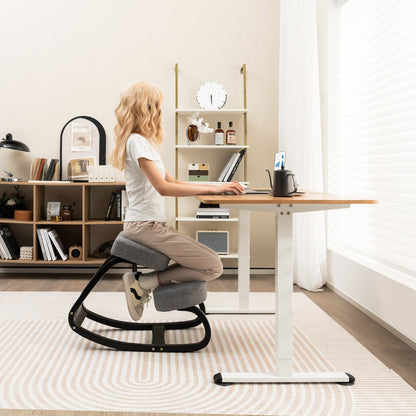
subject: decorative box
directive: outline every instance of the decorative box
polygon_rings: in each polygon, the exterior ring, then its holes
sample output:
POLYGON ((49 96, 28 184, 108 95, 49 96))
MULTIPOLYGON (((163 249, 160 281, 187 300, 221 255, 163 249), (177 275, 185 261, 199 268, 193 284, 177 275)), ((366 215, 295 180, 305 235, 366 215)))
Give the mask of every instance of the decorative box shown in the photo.
POLYGON ((33 217, 33 211, 31 210, 15 210, 14 213, 14 218, 15 220, 24 221, 32 221, 33 217))
POLYGON ((24 246, 20 247, 20 259, 23 260, 32 260, 33 258, 33 247, 29 246, 24 246))
POLYGON ((197 182, 208 182, 209 180, 209 164, 205 163, 191 163, 193 164, 188 164, 188 181, 197 182))

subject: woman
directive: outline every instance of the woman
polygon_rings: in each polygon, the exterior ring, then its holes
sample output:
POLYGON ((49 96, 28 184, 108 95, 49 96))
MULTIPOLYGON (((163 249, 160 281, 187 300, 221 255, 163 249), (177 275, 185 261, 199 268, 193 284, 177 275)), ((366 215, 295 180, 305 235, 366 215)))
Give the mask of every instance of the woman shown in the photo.
POLYGON ((115 111, 117 120, 115 128, 115 148, 111 156, 112 166, 125 171, 126 187, 128 202, 124 226, 124 233, 126 237, 165 254, 177 263, 162 272, 138 273, 127 273, 123 275, 123 281, 129 313, 134 320, 140 320, 144 305, 150 301, 150 291, 158 286, 197 280, 204 281, 212 280, 222 275, 222 264, 217 254, 208 247, 181 233, 166 224, 164 196, 181 197, 202 194, 218 194, 229 192, 240 194, 244 189, 237 181, 214 185, 193 184, 176 180, 170 173, 166 171, 158 150, 163 141, 164 133, 162 122, 161 104, 163 97, 159 89, 145 82, 138 82, 133 84, 122 93, 120 102, 115 111))

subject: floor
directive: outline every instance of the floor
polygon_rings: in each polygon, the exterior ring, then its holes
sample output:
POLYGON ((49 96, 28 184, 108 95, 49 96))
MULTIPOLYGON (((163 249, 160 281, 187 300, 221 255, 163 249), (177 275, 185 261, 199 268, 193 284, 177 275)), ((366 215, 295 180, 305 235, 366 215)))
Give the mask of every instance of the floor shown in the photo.
MULTIPOLYGON (((326 287, 322 292, 313 293, 294 286, 294 290, 305 294, 353 336, 383 363, 397 373, 409 384, 416 389, 416 352, 407 345, 332 291, 326 287)), ((81 291, 91 276, 90 274, 55 274, 43 275, 33 274, 29 275, 13 273, 14 274, 0 274, 0 291, 81 291)), ((274 275, 270 274, 251 275, 251 291, 263 292, 274 291, 274 275)), ((219 279, 208 283, 208 291, 237 291, 237 280, 236 275, 226 274, 219 279)), ((120 275, 114 274, 107 277, 98 284, 96 291, 122 291, 120 275)))

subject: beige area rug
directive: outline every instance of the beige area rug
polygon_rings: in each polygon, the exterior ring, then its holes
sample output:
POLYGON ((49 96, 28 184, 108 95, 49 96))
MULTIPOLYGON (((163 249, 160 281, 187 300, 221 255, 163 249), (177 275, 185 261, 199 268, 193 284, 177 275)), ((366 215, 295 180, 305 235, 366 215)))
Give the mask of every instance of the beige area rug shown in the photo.
MULTIPOLYGON (((296 371, 345 371, 357 377, 354 386, 342 386, 335 384, 237 384, 225 387, 214 385, 212 375, 220 371, 272 372, 274 368, 274 317, 270 315, 209 315, 212 331, 212 340, 205 349, 194 353, 148 353, 115 351, 97 346, 73 333, 67 325, 66 316, 78 294, 51 292, 0 292, 0 409, 26 409, 139 412, 146 414, 194 414, 269 415, 416 415, 416 392, 394 372, 385 366, 303 294, 294 293, 294 365, 296 371)), ((97 312, 120 319, 128 319, 123 293, 97 293, 91 294, 87 301, 88 307, 97 312)), ((207 304, 211 306, 229 305, 236 302, 236 293, 209 293, 207 304)), ((163 314, 156 312, 151 306, 145 311, 144 320, 181 319, 185 313, 163 314)), ((272 306, 274 301, 273 293, 252 293, 252 305, 272 306)), ((193 329, 172 335, 172 341, 192 341, 199 337, 199 329, 193 329)), ((144 341, 149 334, 126 332, 115 334, 119 339, 144 341)))

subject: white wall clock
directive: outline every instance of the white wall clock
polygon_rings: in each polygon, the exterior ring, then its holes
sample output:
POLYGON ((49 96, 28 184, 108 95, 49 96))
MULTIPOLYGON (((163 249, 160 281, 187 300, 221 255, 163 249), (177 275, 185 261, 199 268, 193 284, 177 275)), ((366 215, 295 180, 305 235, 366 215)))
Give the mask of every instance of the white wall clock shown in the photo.
POLYGON ((227 94, 224 88, 219 82, 210 81, 203 84, 199 89, 196 96, 197 101, 202 108, 208 110, 214 110, 221 109, 225 105, 227 98, 227 94))

